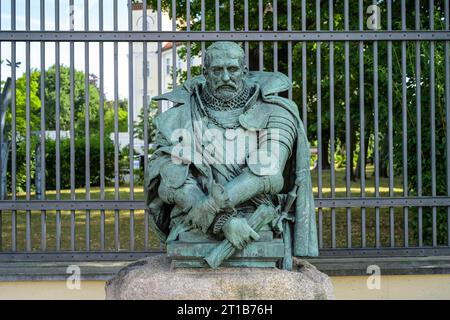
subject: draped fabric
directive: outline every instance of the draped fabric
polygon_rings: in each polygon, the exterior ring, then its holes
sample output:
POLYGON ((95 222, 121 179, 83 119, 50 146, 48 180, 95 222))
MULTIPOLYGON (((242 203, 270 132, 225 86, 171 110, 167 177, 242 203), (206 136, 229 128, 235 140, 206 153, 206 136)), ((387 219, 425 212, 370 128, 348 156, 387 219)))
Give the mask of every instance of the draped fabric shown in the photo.
POLYGON ((295 203, 295 218, 293 244, 293 256, 304 256, 313 257, 319 255, 315 209, 310 170, 310 145, 307 139, 303 124, 299 115, 298 108, 294 102, 278 96, 267 96, 263 98, 267 102, 277 104, 291 112, 297 120, 297 129, 298 134, 295 149, 285 168, 285 185, 284 190, 287 192, 293 188, 294 184, 298 186, 296 202, 295 203))

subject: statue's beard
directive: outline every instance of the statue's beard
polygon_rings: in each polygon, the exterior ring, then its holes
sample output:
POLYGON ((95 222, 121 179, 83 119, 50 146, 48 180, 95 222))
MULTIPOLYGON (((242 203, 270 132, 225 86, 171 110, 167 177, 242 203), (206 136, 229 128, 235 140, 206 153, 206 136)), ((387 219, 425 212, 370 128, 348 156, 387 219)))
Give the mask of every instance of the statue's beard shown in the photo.
POLYGON ((211 86, 209 85, 208 84, 208 88, 212 95, 216 98, 224 101, 228 101, 236 97, 243 92, 243 83, 239 85, 234 84, 230 83, 231 84, 225 84, 215 89, 216 90, 211 90, 211 86))

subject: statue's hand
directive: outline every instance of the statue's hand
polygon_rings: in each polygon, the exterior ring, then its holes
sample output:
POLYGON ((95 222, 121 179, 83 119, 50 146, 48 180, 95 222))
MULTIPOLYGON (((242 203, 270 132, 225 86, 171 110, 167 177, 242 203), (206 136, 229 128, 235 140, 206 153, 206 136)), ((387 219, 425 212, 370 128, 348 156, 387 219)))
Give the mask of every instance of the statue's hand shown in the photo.
POLYGON ((214 183, 211 190, 210 194, 207 196, 205 196, 191 208, 187 216, 186 221, 192 226, 206 233, 208 229, 213 222, 217 213, 224 209, 232 209, 232 204, 226 191, 220 184, 214 183))
POLYGON ((227 192, 223 186, 219 184, 215 183, 213 183, 211 193, 211 201, 213 201, 215 206, 221 210, 226 209, 232 209, 233 207, 232 202, 227 192))
POLYGON ((245 248, 252 240, 259 240, 260 236, 250 226, 245 218, 232 218, 227 221, 223 227, 222 231, 223 231, 225 236, 237 249, 241 250, 245 248))
POLYGON ((210 197, 206 196, 191 208, 186 218, 186 222, 195 228, 200 230, 204 233, 206 233, 209 227, 212 223, 215 217, 217 210, 212 203, 210 197))

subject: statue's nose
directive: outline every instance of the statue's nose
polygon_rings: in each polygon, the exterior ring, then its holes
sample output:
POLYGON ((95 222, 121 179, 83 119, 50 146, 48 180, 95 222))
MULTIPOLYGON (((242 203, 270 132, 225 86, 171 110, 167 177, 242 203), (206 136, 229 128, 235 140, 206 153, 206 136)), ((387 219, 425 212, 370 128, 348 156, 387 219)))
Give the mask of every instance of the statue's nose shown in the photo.
POLYGON ((222 79, 224 82, 228 82, 230 79, 230 77, 227 71, 225 71, 222 77, 222 79))

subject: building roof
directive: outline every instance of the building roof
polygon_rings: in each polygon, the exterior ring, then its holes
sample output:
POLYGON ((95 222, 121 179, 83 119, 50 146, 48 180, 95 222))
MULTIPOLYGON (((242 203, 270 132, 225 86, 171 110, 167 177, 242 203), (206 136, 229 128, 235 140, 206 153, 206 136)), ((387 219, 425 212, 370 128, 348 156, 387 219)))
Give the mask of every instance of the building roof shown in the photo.
MULTIPOLYGON (((142 2, 140 3, 132 3, 132 10, 135 11, 139 10, 143 10, 143 4, 142 2)), ((147 10, 150 10, 151 8, 151 7, 148 3, 147 5, 147 10)))
MULTIPOLYGON (((163 44, 162 49, 163 52, 169 50, 171 50, 173 47, 173 42, 165 42, 165 44, 163 44)), ((180 46, 184 45, 183 44, 182 42, 176 42, 177 47, 180 46)))

